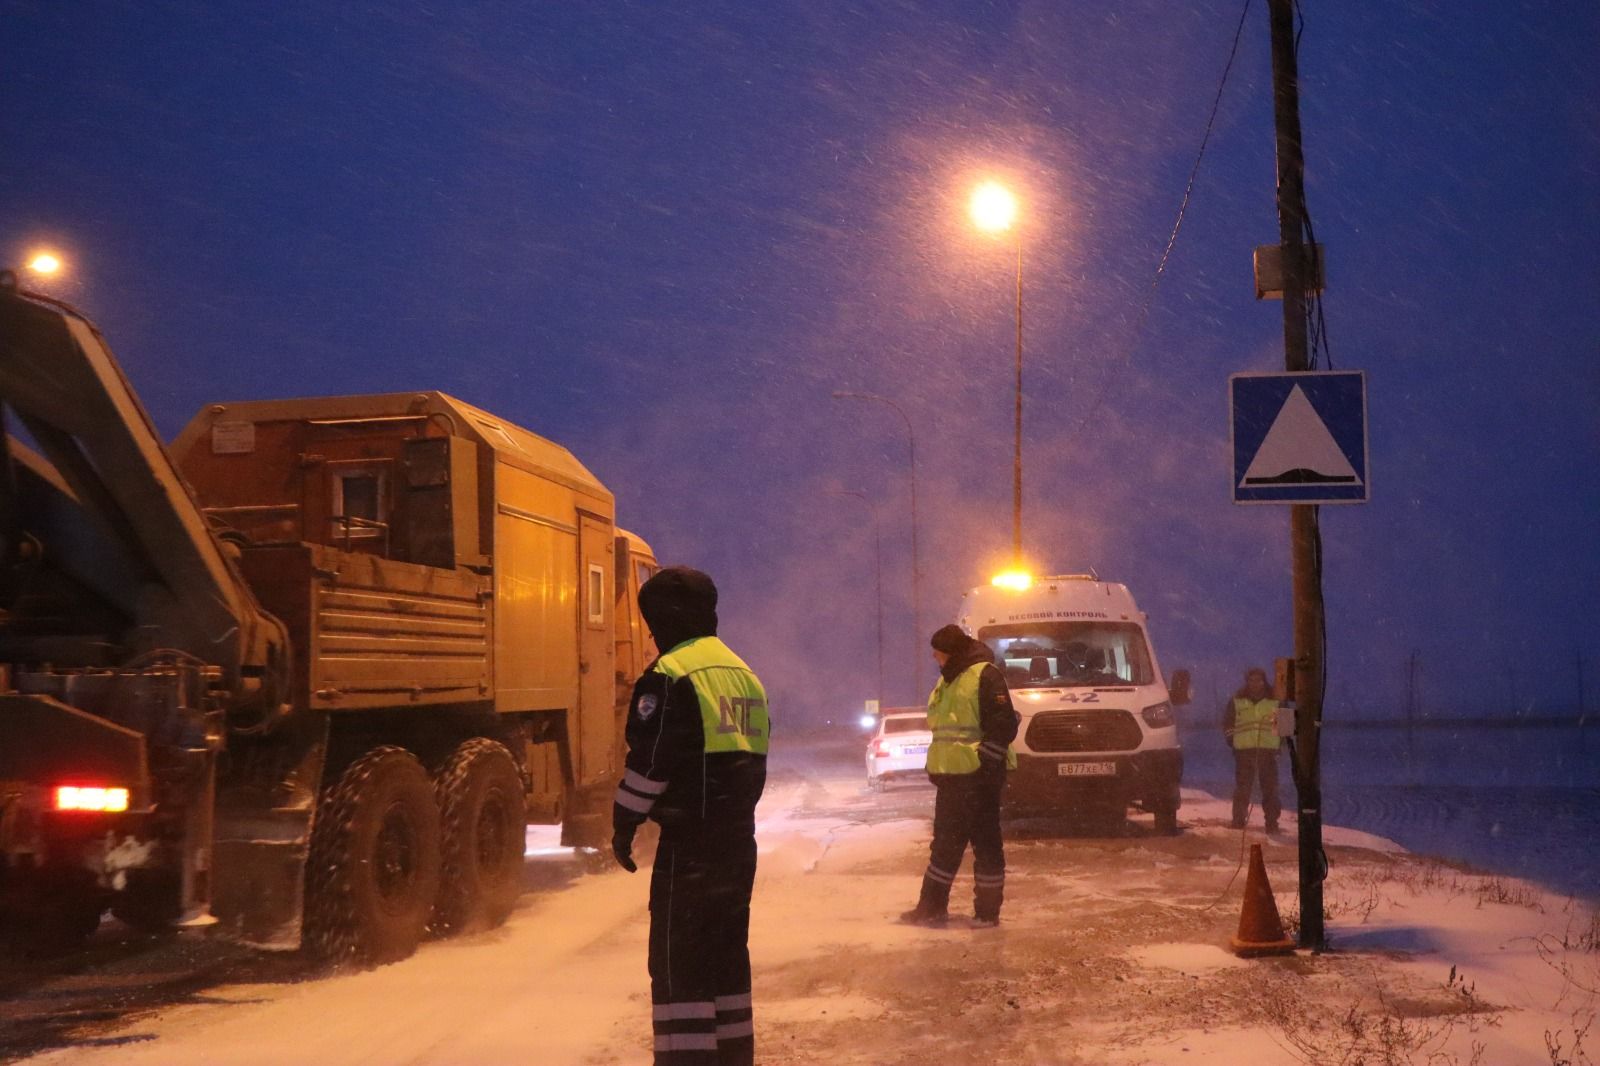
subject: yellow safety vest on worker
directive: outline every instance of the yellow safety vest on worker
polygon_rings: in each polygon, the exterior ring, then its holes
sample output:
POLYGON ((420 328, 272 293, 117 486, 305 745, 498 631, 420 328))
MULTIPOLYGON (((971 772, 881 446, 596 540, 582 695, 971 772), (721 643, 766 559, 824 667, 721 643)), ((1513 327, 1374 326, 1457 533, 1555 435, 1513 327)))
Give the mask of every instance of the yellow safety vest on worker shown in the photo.
MULTIPOLYGON (((972 774, 980 768, 979 746, 982 740, 979 706, 980 676, 987 663, 979 662, 967 668, 952 681, 941 678, 928 699, 927 719, 932 738, 927 757, 927 772, 931 774, 972 774)), ((1015 751, 1007 746, 1007 768, 1014 769, 1017 765, 1015 751)))
POLYGON ((707 753, 742 752, 764 755, 768 752, 770 724, 766 693, 760 681, 749 667, 717 637, 700 637, 681 643, 657 659, 654 670, 675 681, 685 677, 690 679, 699 701, 707 753))
POLYGON ((1279 702, 1271 697, 1253 701, 1241 695, 1233 699, 1234 718, 1232 734, 1233 747, 1238 750, 1261 749, 1276 749, 1281 745, 1275 729, 1275 715, 1279 702))

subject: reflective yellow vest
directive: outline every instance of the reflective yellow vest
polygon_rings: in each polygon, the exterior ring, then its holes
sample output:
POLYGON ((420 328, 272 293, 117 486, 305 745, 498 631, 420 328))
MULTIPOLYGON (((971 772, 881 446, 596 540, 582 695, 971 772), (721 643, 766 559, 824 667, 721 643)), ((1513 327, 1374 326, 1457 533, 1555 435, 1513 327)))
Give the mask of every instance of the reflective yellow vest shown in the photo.
MULTIPOLYGON (((927 722, 933 735, 927 757, 927 771, 931 774, 969 774, 977 772, 980 766, 978 748, 982 740, 979 710, 979 678, 986 664, 981 662, 968 667, 952 683, 941 678, 928 699, 927 722)), ((1017 765, 1015 751, 1007 746, 1007 767, 1013 770, 1017 765)))
POLYGON ((770 724, 766 693, 760 681, 745 663, 716 637, 702 637, 683 642, 658 658, 653 669, 674 681, 688 676, 700 702, 706 753, 741 751, 764 755, 768 752, 770 724))
POLYGON ((1234 721, 1232 739, 1234 748, 1239 750, 1258 749, 1276 749, 1280 746, 1274 723, 1278 702, 1270 697, 1255 701, 1240 696, 1233 699, 1234 721))

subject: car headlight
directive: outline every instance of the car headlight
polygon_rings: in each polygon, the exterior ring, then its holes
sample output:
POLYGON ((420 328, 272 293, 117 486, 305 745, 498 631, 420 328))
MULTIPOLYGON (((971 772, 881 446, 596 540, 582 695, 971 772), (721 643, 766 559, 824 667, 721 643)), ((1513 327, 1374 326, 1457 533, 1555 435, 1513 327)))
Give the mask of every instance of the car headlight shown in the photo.
POLYGON ((1174 722, 1170 701, 1161 702, 1144 708, 1141 713, 1146 724, 1152 728, 1163 728, 1171 726, 1174 722))

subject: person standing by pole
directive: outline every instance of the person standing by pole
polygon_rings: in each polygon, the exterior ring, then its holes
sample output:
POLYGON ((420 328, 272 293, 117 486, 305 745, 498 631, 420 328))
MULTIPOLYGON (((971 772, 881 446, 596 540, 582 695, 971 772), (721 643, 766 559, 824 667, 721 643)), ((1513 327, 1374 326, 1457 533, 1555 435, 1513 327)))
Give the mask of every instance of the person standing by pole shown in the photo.
POLYGON ((974 926, 998 926, 1004 890, 1005 866, 999 809, 1007 771, 1016 767, 1016 757, 1011 748, 1021 718, 1013 708, 1007 684, 987 647, 951 623, 935 632, 930 641, 941 675, 928 701, 928 723, 933 735, 926 768, 936 789, 933 839, 917 905, 899 917, 904 923, 933 927, 946 925, 950 892, 969 842, 974 853, 974 926))
POLYGON ((1275 720, 1278 704, 1269 688, 1264 670, 1252 667, 1247 671, 1244 685, 1225 706, 1223 713, 1223 731, 1230 741, 1235 761, 1235 786, 1232 799, 1232 824, 1234 828, 1244 828, 1253 785, 1258 782, 1267 833, 1278 833, 1281 810, 1277 758, 1280 743, 1275 720))
POLYGON ((709 575, 687 567, 669 567, 658 572, 639 589, 639 609, 661 654, 636 683, 626 729, 628 752, 613 806, 613 853, 620 866, 633 873, 632 844, 636 830, 648 817, 662 828, 650 885, 649 966, 656 1066, 751 1066, 755 1058, 748 928, 757 857, 754 811, 765 785, 770 720, 765 689, 750 668, 717 637, 717 591, 709 575))

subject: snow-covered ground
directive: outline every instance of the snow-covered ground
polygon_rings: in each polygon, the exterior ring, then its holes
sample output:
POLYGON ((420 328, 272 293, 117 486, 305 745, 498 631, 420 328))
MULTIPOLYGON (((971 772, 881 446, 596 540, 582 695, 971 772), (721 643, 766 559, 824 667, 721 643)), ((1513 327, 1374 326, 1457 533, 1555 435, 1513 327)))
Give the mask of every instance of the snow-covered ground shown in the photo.
MULTIPOLYGON (((928 843, 931 790, 911 785, 881 796, 864 791, 855 751, 813 747, 809 761, 791 754, 776 761, 760 827, 761 856, 752 931, 759 1061, 770 1064, 1244 1064, 1338 1063, 1515 1066, 1600 1061, 1578 1043, 1600 1007, 1600 924, 1591 905, 1405 852, 1382 837, 1331 828, 1327 907, 1333 952, 1242 962, 1223 949, 1237 926, 1246 842, 1263 842, 1280 909, 1293 920, 1296 864, 1293 840, 1228 830, 1226 805, 1202 793, 1186 793, 1182 836, 1157 838, 1141 817, 1120 838, 1083 838, 1067 826, 1029 821, 1010 828, 1008 901, 1002 928, 925 930, 897 925, 892 918, 913 902, 928 843)), ((644 874, 584 873, 580 858, 553 846, 553 833, 530 833, 529 893, 508 925, 492 934, 426 945, 413 959, 371 972, 307 979, 292 963, 208 945, 166 944, 53 979, 0 1001, 0 1056, 51 1043, 28 1064, 416 1064, 638 1064, 650 1061, 644 874)), ((966 869, 952 901, 964 910, 971 891, 966 869)))

